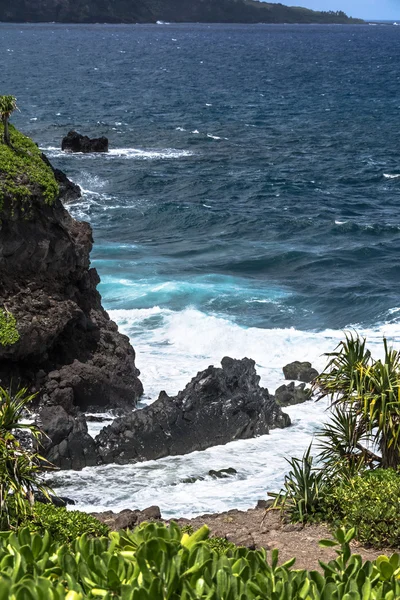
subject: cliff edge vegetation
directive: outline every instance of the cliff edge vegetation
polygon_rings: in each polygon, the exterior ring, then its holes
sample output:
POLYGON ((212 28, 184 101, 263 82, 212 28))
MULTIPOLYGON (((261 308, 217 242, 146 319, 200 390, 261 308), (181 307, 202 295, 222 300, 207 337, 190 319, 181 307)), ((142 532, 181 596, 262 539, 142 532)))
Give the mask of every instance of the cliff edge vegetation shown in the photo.
POLYGON ((7 22, 111 23, 155 23, 159 21, 167 22, 244 23, 329 23, 348 24, 363 23, 361 19, 350 18, 343 11, 315 11, 300 7, 290 7, 277 3, 260 2, 256 0, 179 0, 37 0, 31 3, 24 0, 0 0, 0 21, 7 22))
MULTIPOLYGON (((0 143, 0 213, 2 209, 5 196, 12 198, 13 202, 26 202, 35 195, 41 194, 45 202, 52 205, 59 194, 59 189, 52 170, 43 160, 41 151, 32 140, 21 133, 11 125, 9 125, 10 140, 11 145, 0 143)), ((0 139, 3 139, 4 131, 4 125, 0 122, 0 139)))

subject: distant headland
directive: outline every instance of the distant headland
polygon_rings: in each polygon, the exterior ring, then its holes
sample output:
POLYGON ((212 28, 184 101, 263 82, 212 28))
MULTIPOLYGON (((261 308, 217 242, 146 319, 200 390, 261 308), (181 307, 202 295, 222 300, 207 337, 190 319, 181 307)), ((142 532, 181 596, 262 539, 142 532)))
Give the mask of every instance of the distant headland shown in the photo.
POLYGON ((0 0, 0 22, 34 22, 83 23, 147 23, 170 22, 237 23, 263 23, 354 24, 364 23, 364 20, 348 17, 343 11, 315 11, 300 7, 290 7, 277 3, 270 3, 253 0, 176 0, 103 0, 99 2, 95 0, 38 0, 32 4, 22 0, 0 0))

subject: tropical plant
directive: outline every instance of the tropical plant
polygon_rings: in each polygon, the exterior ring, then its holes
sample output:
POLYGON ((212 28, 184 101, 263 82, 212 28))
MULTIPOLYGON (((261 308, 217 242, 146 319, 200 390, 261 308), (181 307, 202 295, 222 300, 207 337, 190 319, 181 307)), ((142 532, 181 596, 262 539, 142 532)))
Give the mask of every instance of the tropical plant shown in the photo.
POLYGON ((334 524, 340 523, 347 527, 355 528, 358 541, 377 547, 388 546, 400 547, 400 474, 392 469, 375 469, 346 480, 337 481, 323 500, 322 511, 325 519, 334 524))
POLYGON ((314 380, 314 390, 319 398, 328 397, 334 406, 340 406, 353 417, 349 417, 356 426, 354 431, 363 432, 371 434, 381 453, 381 458, 362 445, 359 438, 356 447, 373 461, 379 461, 384 468, 400 466, 400 353, 390 348, 386 339, 383 340, 384 348, 384 360, 374 360, 366 346, 366 340, 348 332, 345 340, 341 342, 333 353, 328 354, 330 360, 324 372, 314 380))
POLYGON ((323 469, 313 466, 314 459, 311 455, 311 443, 301 459, 297 458, 286 459, 292 469, 285 476, 283 488, 278 494, 272 493, 268 495, 275 499, 274 507, 281 506, 289 515, 292 522, 305 522, 318 518, 322 497, 329 487, 323 469))
POLYGON ((371 451, 365 449, 371 440, 366 430, 365 423, 354 411, 349 411, 342 405, 333 406, 329 422, 325 423, 317 434, 319 453, 318 457, 323 464, 324 469, 331 480, 335 478, 348 479, 362 472, 374 463, 371 451))
POLYGON ((0 116, 3 123, 4 129, 3 135, 4 143, 11 147, 10 135, 9 132, 8 122, 11 115, 17 108, 16 99, 13 95, 2 95, 0 98, 0 116))
POLYGON ((24 518, 32 505, 34 500, 34 490, 40 491, 48 497, 49 488, 42 479, 43 465, 50 465, 32 448, 27 447, 18 437, 23 431, 28 432, 32 441, 39 441, 41 432, 35 425, 22 422, 28 406, 36 395, 29 395, 27 389, 23 388, 14 393, 10 390, 0 387, 0 523, 2 527, 9 526, 11 519, 24 518))
POLYGON ((332 540, 321 540, 321 546, 336 548, 336 558, 327 563, 320 561, 320 571, 312 571, 292 569, 295 559, 279 564, 278 550, 273 550, 268 556, 264 549, 254 551, 236 547, 224 555, 217 552, 207 544, 208 528, 204 526, 192 534, 183 534, 176 524, 164 525, 152 523, 141 526, 131 532, 110 533, 108 538, 90 538, 86 535, 80 536, 70 545, 61 545, 55 542, 47 532, 42 536, 23 529, 15 533, 0 534, 0 596, 2 600, 91 600, 98 598, 109 600, 397 600, 400 596, 400 558, 397 553, 390 557, 381 556, 374 562, 363 562, 360 556, 352 554, 350 544, 354 536, 354 530, 337 529, 332 540))

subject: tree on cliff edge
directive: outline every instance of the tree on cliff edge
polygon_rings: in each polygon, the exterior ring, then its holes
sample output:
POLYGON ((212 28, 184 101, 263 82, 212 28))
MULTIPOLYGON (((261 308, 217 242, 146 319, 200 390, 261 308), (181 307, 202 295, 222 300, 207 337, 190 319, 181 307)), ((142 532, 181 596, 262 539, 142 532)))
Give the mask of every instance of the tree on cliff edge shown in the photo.
POLYGON ((14 111, 17 107, 16 102, 16 97, 9 95, 0 96, 0 113, 1 119, 3 123, 4 129, 3 135, 4 143, 11 146, 8 124, 9 118, 14 111))

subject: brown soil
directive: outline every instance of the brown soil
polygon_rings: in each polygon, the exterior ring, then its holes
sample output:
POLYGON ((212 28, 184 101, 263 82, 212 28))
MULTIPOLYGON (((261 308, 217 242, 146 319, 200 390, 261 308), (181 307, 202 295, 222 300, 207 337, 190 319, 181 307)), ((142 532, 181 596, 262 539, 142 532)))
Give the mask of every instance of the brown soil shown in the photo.
MULTIPOLYGON (((336 557, 335 548, 321 548, 318 544, 319 540, 328 538, 333 539, 328 527, 322 524, 305 526, 283 523, 280 512, 276 510, 265 511, 262 507, 245 511, 233 510, 219 514, 203 515, 190 520, 186 519, 179 519, 175 521, 182 526, 190 523, 195 530, 206 523, 210 529, 210 535, 225 538, 238 545, 254 548, 263 548, 270 550, 275 548, 279 550, 280 564, 296 556, 296 562, 294 568, 304 568, 310 570, 319 569, 318 560, 326 562, 336 557)), ((360 554, 364 560, 373 560, 382 554, 392 555, 396 550, 392 548, 374 549, 368 549, 356 542, 352 542, 352 553, 360 554)))

